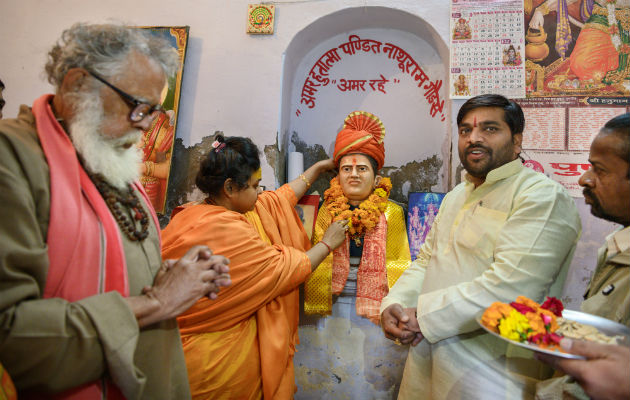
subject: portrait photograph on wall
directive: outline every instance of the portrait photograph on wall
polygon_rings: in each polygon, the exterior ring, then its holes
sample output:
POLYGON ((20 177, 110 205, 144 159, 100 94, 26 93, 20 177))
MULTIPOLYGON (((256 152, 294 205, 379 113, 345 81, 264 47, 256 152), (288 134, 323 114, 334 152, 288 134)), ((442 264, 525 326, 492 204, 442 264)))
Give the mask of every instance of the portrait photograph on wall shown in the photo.
POLYGON ((154 119, 149 129, 144 132, 141 140, 138 145, 143 153, 143 161, 140 167, 141 171, 141 182, 154 208, 158 214, 163 214, 165 209, 166 197, 169 176, 170 172, 174 141, 176 133, 182 80, 189 32, 189 26, 179 26, 177 27, 138 27, 167 40, 177 52, 179 57, 179 65, 174 75, 167 77, 167 83, 161 95, 161 104, 166 112, 161 114, 154 119))
POLYGON ((445 193, 419 192, 410 192, 409 197, 407 221, 407 225, 409 245, 411 256, 411 260, 415 260, 419 252, 420 248, 424 242, 437 214, 445 193))

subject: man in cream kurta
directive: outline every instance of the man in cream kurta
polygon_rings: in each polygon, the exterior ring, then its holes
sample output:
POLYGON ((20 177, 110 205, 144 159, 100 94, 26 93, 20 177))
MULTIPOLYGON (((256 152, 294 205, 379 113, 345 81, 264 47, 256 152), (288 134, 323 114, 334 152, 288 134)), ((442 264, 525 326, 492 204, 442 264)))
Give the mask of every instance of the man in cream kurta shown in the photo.
POLYGON ((516 399, 533 397, 536 381, 548 377, 548 371, 526 353, 521 353, 481 330, 475 319, 479 312, 496 301, 509 302, 521 294, 540 302, 546 294, 559 295, 580 233, 580 220, 573 201, 562 187, 541 174, 524 167, 518 158, 523 128, 523 117, 519 106, 501 96, 487 95, 470 99, 462 108, 458 116, 460 158, 468 173, 464 182, 455 187, 445 198, 431 230, 417 258, 403 274, 381 305, 383 326, 387 336, 408 343, 403 336, 395 336, 386 315, 392 310, 404 308, 405 318, 399 313, 398 326, 415 326, 417 334, 408 356, 399 395, 399 399, 516 399))

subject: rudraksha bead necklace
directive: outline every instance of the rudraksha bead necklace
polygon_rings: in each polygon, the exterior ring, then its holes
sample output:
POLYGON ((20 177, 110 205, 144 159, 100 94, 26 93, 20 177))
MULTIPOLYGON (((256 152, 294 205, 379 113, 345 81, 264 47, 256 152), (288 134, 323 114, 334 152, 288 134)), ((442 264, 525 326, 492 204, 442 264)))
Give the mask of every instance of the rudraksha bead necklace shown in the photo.
POLYGON ((142 206, 140 201, 129 184, 124 192, 109 184, 101 174, 90 174, 90 178, 100 193, 118 224, 122 232, 132 241, 143 241, 148 235, 149 217, 142 206), (139 225, 139 229, 135 228, 139 225))

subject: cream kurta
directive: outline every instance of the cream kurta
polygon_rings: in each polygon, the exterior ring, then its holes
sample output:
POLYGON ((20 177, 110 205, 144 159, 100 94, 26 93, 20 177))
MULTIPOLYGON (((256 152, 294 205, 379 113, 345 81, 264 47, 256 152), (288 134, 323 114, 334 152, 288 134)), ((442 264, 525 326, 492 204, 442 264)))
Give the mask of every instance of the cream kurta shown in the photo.
MULTIPOLYGON (((186 399, 190 397, 182 348, 175 319, 163 321, 139 330, 136 319, 123 297, 117 292, 98 294, 72 303, 59 298, 42 299, 49 264, 46 242, 50 209, 50 189, 49 170, 35 130, 33 114, 23 105, 17 120, 0 120, 0 360, 13 379, 21 397, 28 391, 48 393, 63 390, 107 376, 111 377, 128 398, 161 399, 186 399)), ((121 233, 127 265, 130 296, 140 295, 145 285, 151 285, 161 261, 157 226, 150 222, 149 236, 142 242, 132 242, 121 233)))
POLYGON ((581 225, 575 204, 563 188, 543 175, 522 166, 519 159, 490 171, 484 183, 475 189, 473 183, 466 181, 457 186, 445 197, 432 228, 417 258, 396 283, 381 305, 381 311, 395 302, 407 307, 417 307, 418 320, 425 339, 418 346, 410 348, 399 395, 399 399, 516 399, 533 397, 535 380, 546 378, 549 371, 531 357, 531 352, 516 354, 518 350, 480 330, 474 316, 495 301, 510 302, 520 294, 541 302, 546 294, 559 295, 581 230, 581 225))

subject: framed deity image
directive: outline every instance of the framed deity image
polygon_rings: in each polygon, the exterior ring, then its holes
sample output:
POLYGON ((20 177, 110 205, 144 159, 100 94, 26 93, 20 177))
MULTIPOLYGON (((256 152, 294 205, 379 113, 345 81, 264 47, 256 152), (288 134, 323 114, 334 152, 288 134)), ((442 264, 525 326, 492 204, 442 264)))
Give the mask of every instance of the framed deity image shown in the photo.
POLYGON ((409 245, 412 260, 415 260, 421 247, 424 242, 429 231, 433 223, 445 194, 446 193, 420 192, 410 192, 408 198, 408 205, 407 226, 409 245))
POLYGON ((179 57, 179 65, 175 73, 167 78, 167 85, 162 92, 161 103, 166 112, 155 118, 149 129, 144 132, 141 140, 138 145, 142 152, 143 161, 140 166, 141 174, 140 180, 154 208, 158 214, 163 214, 165 209, 167 189, 171 166, 174 141, 176 135, 180 96, 189 31, 189 26, 176 26, 172 27, 156 26, 149 27, 137 27, 167 40, 176 51, 179 57))
POLYGON ((248 9, 247 26, 246 30, 248 34, 274 34, 274 29, 275 7, 273 4, 249 4, 248 9))
POLYGON ((301 220, 310 241, 311 241, 317 216, 319 205, 320 195, 304 195, 298 202, 295 208, 301 220))

